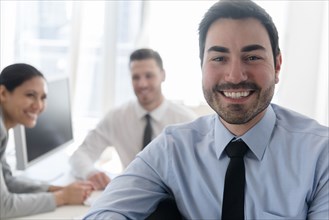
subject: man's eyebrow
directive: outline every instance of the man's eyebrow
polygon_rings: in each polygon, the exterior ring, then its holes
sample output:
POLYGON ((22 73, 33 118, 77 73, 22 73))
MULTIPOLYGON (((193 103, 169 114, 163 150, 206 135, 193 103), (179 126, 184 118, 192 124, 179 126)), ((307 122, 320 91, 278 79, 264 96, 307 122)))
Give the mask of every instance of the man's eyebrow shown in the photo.
POLYGON ((219 52, 228 53, 229 51, 229 49, 225 47, 219 46, 214 46, 210 47, 207 51, 207 52, 216 51, 214 52, 219 52))
POLYGON ((248 52, 256 50, 264 50, 264 51, 266 50, 263 46, 256 44, 252 45, 250 45, 246 46, 241 49, 241 52, 248 52))
MULTIPOLYGON (((256 44, 252 44, 254 45, 249 45, 242 48, 241 51, 242 52, 248 52, 256 50, 266 50, 263 46, 256 44)), ((207 51, 208 52, 215 51, 213 52, 218 52, 229 53, 229 49, 225 47, 221 46, 214 46, 210 47, 207 51)))

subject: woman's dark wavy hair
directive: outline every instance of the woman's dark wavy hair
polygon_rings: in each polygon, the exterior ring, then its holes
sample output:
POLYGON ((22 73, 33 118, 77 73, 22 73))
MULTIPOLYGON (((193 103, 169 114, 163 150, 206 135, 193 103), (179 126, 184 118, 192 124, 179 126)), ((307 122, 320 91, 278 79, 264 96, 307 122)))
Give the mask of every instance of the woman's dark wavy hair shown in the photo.
POLYGON ((265 10, 255 3, 250 0, 221 0, 213 5, 205 14, 202 20, 199 25, 199 55, 201 62, 202 67, 205 47, 205 42, 208 30, 212 23, 221 18, 241 19, 248 18, 254 18, 258 20, 263 24, 266 29, 270 39, 274 60, 274 64, 276 64, 276 57, 280 52, 278 34, 276 27, 271 17, 265 10))
POLYGON ((3 69, 0 75, 0 85, 4 85, 8 91, 12 92, 14 89, 22 84, 26 81, 31 79, 35 77, 41 77, 45 79, 42 73, 34 67, 28 64, 22 63, 18 63, 7 66, 3 69))

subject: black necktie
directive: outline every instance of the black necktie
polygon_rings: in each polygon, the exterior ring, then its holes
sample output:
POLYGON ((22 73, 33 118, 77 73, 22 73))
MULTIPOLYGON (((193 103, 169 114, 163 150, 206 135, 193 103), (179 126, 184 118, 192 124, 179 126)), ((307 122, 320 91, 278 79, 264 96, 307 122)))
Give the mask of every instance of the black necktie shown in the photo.
POLYGON ((152 133, 151 118, 149 114, 146 114, 145 117, 146 121, 146 125, 144 131, 143 145, 143 149, 152 139, 152 133))
POLYGON ((241 140, 236 141, 231 141, 227 146, 225 150, 230 158, 230 162, 227 169, 225 178, 224 193, 223 197, 222 214, 222 220, 229 220, 227 219, 236 220, 244 220, 244 199, 245 191, 244 193, 245 185, 245 171, 244 162, 243 158, 249 147, 241 140))

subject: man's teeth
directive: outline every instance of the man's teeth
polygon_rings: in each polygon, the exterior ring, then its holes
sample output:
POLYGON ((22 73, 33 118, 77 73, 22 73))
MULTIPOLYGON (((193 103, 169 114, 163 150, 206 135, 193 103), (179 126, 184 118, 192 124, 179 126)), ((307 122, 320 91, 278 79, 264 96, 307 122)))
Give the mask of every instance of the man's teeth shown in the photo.
POLYGON ((248 91, 244 91, 246 92, 223 92, 226 97, 237 99, 240 98, 246 97, 251 93, 248 91))

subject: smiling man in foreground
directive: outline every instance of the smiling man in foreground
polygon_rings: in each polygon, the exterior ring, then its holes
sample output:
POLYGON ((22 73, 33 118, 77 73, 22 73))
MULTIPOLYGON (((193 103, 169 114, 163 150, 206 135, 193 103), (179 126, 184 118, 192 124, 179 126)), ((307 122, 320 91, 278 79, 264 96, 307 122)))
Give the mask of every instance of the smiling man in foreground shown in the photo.
POLYGON ((313 120, 290 110, 270 103, 274 93, 275 85, 278 81, 282 61, 276 28, 270 16, 264 10, 251 1, 227 1, 223 0, 213 5, 205 15, 199 26, 199 37, 200 55, 203 78, 202 82, 205 99, 217 114, 200 118, 190 123, 167 127, 144 151, 139 154, 122 175, 114 179, 84 219, 144 219, 154 210, 159 202, 170 196, 175 198, 179 211, 187 219, 329 219, 329 174, 328 127, 322 126, 313 120))

